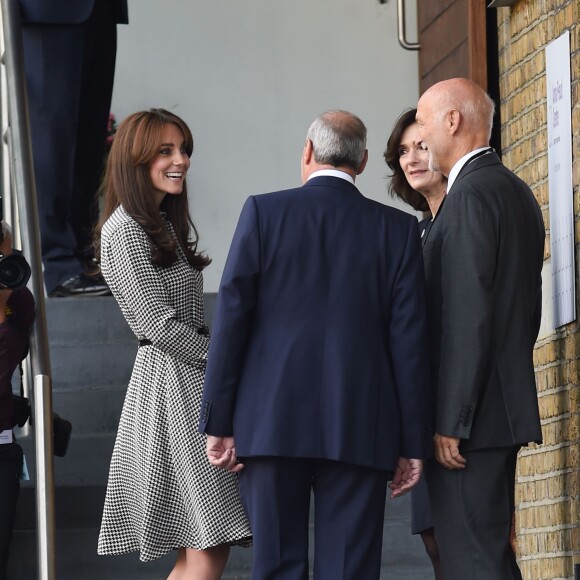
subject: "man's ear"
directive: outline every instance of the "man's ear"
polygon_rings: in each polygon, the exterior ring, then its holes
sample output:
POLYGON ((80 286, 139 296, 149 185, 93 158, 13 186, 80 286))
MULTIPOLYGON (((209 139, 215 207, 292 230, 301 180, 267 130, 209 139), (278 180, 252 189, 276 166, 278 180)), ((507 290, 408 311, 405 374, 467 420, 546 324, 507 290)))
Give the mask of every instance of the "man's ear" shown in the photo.
POLYGON ((301 157, 300 167, 301 169, 301 177, 302 183, 306 182, 310 174, 313 170, 311 166, 313 159, 313 145, 311 139, 306 139, 306 140, 301 157))
POLYGON ((364 170, 368 161, 368 150, 365 150, 364 156, 362 161, 357 171, 357 175, 360 175, 364 170))
POLYGON ((459 128, 462 119, 459 111, 455 109, 451 109, 447 114, 447 117, 446 121, 450 134, 455 134, 459 128))
POLYGON ((302 161, 305 166, 310 164, 313 158, 313 144, 311 140, 307 138, 306 141, 303 151, 302 161))

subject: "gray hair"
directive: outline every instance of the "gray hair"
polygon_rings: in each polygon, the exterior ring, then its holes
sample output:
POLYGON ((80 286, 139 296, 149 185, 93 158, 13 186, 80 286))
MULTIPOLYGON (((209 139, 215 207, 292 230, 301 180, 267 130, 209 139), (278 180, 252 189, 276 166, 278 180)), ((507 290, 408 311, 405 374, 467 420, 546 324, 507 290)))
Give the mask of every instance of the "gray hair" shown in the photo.
POLYGON ((306 137, 312 141, 314 159, 316 163, 338 167, 345 166, 357 171, 363 162, 366 149, 366 137, 367 131, 363 122, 355 115, 346 111, 337 110, 326 112, 316 118, 309 127, 306 137))
POLYGON ((470 127, 485 129, 487 133, 488 142, 491 136, 495 108, 495 103, 487 93, 473 82, 469 80, 469 84, 464 83, 464 91, 461 90, 461 84, 458 90, 452 91, 447 91, 440 94, 439 110, 438 112, 441 119, 452 109, 459 111, 461 115, 470 127))
POLYGON ((490 139, 493 125, 493 119, 495 111, 495 104, 486 92, 482 91, 476 100, 464 100, 458 103, 457 107, 460 112, 467 120, 470 126, 474 127, 480 125, 484 125, 487 130, 488 141, 490 139))

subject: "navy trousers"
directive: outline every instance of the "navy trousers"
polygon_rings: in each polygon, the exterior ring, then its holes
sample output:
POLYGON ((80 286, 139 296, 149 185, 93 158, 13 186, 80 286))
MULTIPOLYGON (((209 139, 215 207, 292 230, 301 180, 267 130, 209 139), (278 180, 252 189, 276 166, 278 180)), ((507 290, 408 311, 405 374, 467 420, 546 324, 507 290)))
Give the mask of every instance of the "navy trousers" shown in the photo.
POLYGON ((244 458, 245 468, 240 474, 240 493, 252 528, 254 544, 253 580, 307 580, 309 572, 308 554, 310 500, 314 496, 314 580, 373 580, 380 578, 383 525, 387 485, 390 473, 383 471, 326 460, 262 457, 258 458, 244 458))
POLYGON ((36 23, 23 25, 23 45, 40 228, 46 290, 50 292, 65 280, 82 271, 82 259, 91 255, 92 230, 97 214, 96 194, 100 183, 114 76, 117 37, 116 25, 110 4, 99 0, 90 18, 82 24, 50 24, 36 23))

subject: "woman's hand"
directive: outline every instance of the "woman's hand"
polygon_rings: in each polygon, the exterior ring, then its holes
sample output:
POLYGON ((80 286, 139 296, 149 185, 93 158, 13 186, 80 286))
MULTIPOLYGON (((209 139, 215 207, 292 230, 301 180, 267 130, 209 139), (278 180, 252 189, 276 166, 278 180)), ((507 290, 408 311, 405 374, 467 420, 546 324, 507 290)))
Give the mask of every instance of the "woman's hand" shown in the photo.
POLYGON ((9 299, 13 291, 14 290, 8 289, 2 289, 0 292, 0 324, 6 322, 6 306, 9 299))

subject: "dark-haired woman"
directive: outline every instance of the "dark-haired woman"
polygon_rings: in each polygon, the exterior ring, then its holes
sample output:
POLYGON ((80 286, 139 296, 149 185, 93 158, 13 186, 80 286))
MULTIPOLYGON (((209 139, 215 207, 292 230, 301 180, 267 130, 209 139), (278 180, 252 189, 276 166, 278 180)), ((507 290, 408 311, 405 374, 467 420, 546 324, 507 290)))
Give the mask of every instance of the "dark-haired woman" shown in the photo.
POLYGON ((167 111, 157 109, 131 114, 119 127, 109 155, 105 180, 105 208, 94 239, 103 274, 129 325, 139 341, 139 348, 124 404, 112 458, 98 549, 99 554, 118 554, 138 550, 142 561, 152 560, 177 549, 177 560, 168 580, 218 580, 224 570, 231 545, 249 545, 250 529, 239 499, 236 475, 209 466, 205 453, 205 438, 197 430, 209 338, 204 322, 202 270, 210 260, 197 251, 197 234, 189 215, 186 182, 193 142, 190 130, 180 118, 167 111))
MULTIPOLYGON (((430 213, 429 217, 420 222, 421 236, 425 238, 445 198, 447 179, 440 173, 429 169, 429 153, 422 148, 417 124, 415 120, 416 108, 403 113, 396 122, 388 141, 384 157, 392 172, 389 190, 416 210, 430 213)), ((412 533, 421 535, 427 553, 432 563, 436 580, 443 580, 438 548, 435 538, 427 487, 424 478, 411 490, 412 512, 412 533)))
MULTIPOLYGON (((422 148, 418 126, 415 120, 416 109, 410 109, 402 114, 396 122, 388 141, 384 156, 386 162, 392 171, 389 189, 391 193, 397 196, 417 211, 428 212, 430 216, 425 223, 426 225, 434 219, 445 198, 446 192, 447 180, 440 172, 429 170, 429 152, 422 148)), ((425 236, 425 228, 422 228, 422 236, 425 236)))

